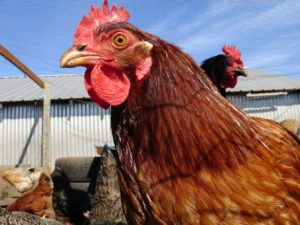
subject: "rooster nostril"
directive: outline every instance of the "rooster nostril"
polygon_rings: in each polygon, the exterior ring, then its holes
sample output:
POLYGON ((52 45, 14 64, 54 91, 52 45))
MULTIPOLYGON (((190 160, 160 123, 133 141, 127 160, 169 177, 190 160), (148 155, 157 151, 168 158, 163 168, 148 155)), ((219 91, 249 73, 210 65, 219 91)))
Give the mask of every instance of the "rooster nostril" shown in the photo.
POLYGON ((86 44, 78 44, 75 48, 80 51, 84 50, 88 45, 86 44))

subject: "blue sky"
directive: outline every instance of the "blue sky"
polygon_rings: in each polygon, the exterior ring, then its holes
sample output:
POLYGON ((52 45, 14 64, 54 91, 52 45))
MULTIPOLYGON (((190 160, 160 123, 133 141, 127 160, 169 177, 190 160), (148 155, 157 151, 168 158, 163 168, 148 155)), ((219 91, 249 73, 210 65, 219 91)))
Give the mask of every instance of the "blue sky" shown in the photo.
MULTIPOLYGON (((224 44, 236 44, 238 48, 242 50, 242 58, 246 67, 284 75, 294 79, 300 79, 300 0, 212 0, 208 1, 192 0, 109 0, 110 4, 122 5, 132 14, 129 22, 142 29, 179 46, 199 63, 209 57, 222 53, 221 49, 224 44)), ((90 5, 102 6, 102 0, 28 0, 24 1, 16 0, 0 0, 0 42, 34 72, 39 75, 49 75, 83 73, 83 68, 60 69, 59 64, 60 56, 71 46, 74 32, 83 15, 89 12, 90 5)), ((0 77, 23 76, 21 72, 0 56, 0 77)))

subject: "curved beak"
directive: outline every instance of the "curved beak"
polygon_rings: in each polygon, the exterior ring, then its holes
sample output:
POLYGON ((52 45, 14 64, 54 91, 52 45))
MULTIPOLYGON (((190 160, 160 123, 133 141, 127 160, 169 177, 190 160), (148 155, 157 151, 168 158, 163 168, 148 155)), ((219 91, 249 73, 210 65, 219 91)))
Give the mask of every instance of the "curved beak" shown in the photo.
POLYGON ((236 71, 235 69, 235 74, 238 78, 238 76, 242 76, 247 77, 248 76, 244 69, 237 69, 236 71))
POLYGON ((78 50, 74 47, 72 47, 64 53, 60 60, 60 66, 63 68, 71 67, 82 66, 95 65, 97 62, 102 56, 98 54, 91 52, 86 51, 78 50))

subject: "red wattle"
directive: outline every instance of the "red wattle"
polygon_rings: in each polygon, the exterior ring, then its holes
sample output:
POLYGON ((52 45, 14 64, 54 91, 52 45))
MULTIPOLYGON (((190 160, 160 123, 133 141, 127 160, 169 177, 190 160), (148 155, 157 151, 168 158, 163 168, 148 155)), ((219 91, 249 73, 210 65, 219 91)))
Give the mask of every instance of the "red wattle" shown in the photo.
POLYGON ((226 79, 221 82, 221 87, 226 88, 234 88, 236 86, 237 82, 237 78, 234 76, 227 76, 226 79))
POLYGON ((92 85, 91 84, 91 79, 90 72, 92 72, 87 70, 84 77, 84 83, 87 91, 89 95, 95 103, 96 102, 101 107, 105 109, 109 108, 109 104, 101 99, 100 99, 96 93, 93 89, 92 85))
POLYGON ((92 70, 90 74, 86 79, 86 87, 90 95, 94 101, 98 103, 101 107, 106 108, 110 105, 115 106, 122 104, 127 98, 129 93, 130 87, 130 82, 126 75, 120 70, 118 68, 106 65, 99 65, 101 64, 95 66, 92 70))

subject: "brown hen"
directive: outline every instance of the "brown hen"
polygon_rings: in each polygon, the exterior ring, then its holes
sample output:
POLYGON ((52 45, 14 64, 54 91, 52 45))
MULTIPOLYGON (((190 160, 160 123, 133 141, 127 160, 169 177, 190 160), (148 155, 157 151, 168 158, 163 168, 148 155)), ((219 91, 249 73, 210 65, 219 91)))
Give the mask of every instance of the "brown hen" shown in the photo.
POLYGON ((15 211, 26 212, 34 214, 39 216, 43 216, 49 218, 54 218, 55 216, 52 206, 52 187, 50 179, 44 172, 40 176, 38 185, 31 191, 23 195, 17 199, 6 208, 6 211, 10 212, 15 211))
POLYGON ((110 11, 105 0, 103 10, 92 8, 89 17, 85 16, 79 26, 75 36, 74 47, 65 53, 61 60, 62 67, 86 66, 85 83, 88 92, 94 101, 104 108, 112 106, 113 134, 118 155, 119 177, 124 211, 129 224, 215 224, 230 225, 253 224, 300 224, 300 205, 299 146, 292 137, 282 132, 276 132, 276 124, 266 127, 264 123, 258 123, 246 115, 237 107, 222 97, 208 78, 191 57, 184 53, 177 47, 126 23, 130 15, 123 9, 119 10, 115 7, 110 11))

